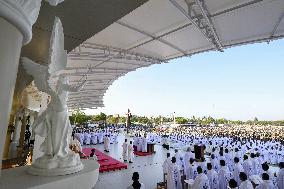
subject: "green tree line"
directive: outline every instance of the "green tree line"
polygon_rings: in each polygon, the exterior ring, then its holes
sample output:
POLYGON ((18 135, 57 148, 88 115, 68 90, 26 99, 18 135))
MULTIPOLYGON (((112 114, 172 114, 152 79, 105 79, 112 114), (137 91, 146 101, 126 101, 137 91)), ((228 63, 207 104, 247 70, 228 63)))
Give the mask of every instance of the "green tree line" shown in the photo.
MULTIPOLYGON (((275 125, 284 126, 284 120, 277 120, 273 121, 269 120, 259 120, 255 117, 254 119, 245 121, 237 120, 230 120, 223 118, 214 118, 210 116, 206 116, 200 117, 193 116, 189 118, 183 117, 176 117, 175 119, 177 124, 182 124, 191 123, 204 125, 217 124, 236 124, 241 125, 239 124, 258 125, 275 125)), ((125 115, 106 115, 105 113, 101 112, 100 114, 92 115, 87 115, 83 112, 79 110, 77 110, 71 113, 73 114, 70 116, 70 120, 71 124, 82 124, 88 122, 88 121, 105 123, 112 124, 125 123, 126 119, 125 115)), ((174 122, 173 117, 156 116, 152 116, 150 117, 144 116, 132 115, 131 122, 133 123, 149 125, 158 125, 169 122, 174 122)))

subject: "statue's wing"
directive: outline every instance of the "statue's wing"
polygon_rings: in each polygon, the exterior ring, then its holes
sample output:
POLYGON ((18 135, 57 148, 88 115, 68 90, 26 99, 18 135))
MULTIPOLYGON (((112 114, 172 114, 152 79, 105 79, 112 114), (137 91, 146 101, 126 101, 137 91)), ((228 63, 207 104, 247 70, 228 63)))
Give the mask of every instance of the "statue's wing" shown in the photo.
POLYGON ((33 76, 36 87, 41 91, 45 92, 49 94, 50 94, 51 89, 47 81, 48 77, 49 77, 48 68, 49 67, 41 65, 37 63, 36 63, 28 58, 24 57, 21 58, 21 63, 23 66, 25 70, 29 75, 33 76))
POLYGON ((49 54, 48 65, 48 70, 51 75, 57 74, 58 71, 63 70, 65 69, 67 62, 67 52, 68 51, 64 50, 64 36, 62 24, 59 18, 57 17, 56 16, 54 23, 51 37, 50 42, 49 54))
POLYGON ((64 36, 62 24, 59 18, 57 17, 56 16, 54 23, 50 41, 49 53, 48 64, 48 74, 49 72, 50 76, 48 79, 48 83, 51 88, 55 91, 56 91, 56 87, 59 77, 58 78, 59 71, 64 70, 66 66, 67 62, 67 52, 64 48, 64 36))

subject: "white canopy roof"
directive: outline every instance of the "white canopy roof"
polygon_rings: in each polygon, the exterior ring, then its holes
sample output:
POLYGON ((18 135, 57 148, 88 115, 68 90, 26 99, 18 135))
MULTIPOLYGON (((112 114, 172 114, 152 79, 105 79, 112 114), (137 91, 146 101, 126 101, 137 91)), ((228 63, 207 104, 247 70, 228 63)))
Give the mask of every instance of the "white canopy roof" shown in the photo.
POLYGON ((223 51, 227 48, 234 46, 266 41, 267 42, 284 37, 284 0, 184 0, 149 0, 149 1, 89 39, 69 53, 67 67, 65 74, 70 75, 70 81, 75 84, 87 74, 87 80, 89 81, 82 91, 70 94, 68 103, 70 108, 94 108, 103 106, 103 96, 107 89, 116 79, 125 74, 138 68, 166 62, 174 58, 186 56, 190 56, 195 54, 212 50, 223 51))

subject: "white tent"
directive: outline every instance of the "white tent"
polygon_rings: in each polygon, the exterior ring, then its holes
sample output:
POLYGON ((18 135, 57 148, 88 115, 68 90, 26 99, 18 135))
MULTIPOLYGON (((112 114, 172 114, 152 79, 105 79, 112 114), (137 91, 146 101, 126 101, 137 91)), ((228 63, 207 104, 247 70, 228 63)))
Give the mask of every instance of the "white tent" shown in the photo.
POLYGON ((87 74, 88 83, 83 90, 77 93, 71 93, 68 104, 70 108, 90 108, 103 106, 103 95, 111 84, 118 78, 131 71, 154 64, 167 62, 172 59, 185 56, 190 56, 195 54, 213 50, 222 52, 227 48, 235 46, 259 42, 267 42, 284 37, 284 0, 170 0, 149 0, 149 1, 84 42, 68 54, 68 68, 63 73, 70 76, 71 83, 77 83, 81 78, 87 74))

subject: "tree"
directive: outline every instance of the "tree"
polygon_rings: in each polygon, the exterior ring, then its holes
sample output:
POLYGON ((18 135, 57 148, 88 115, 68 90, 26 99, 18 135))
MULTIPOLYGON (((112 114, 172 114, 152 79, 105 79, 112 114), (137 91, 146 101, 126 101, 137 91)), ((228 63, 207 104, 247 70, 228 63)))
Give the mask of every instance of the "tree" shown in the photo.
POLYGON ((183 117, 176 117, 176 123, 180 124, 184 124, 188 122, 188 119, 183 117))
POLYGON ((91 120, 91 116, 86 115, 85 113, 79 110, 74 110, 76 111, 73 111, 71 116, 69 116, 70 122, 72 124, 78 124, 80 125, 87 122, 87 121, 91 120))
POLYGON ((93 119, 95 121, 99 121, 106 122, 107 117, 106 114, 101 112, 100 114, 94 116, 93 119))

